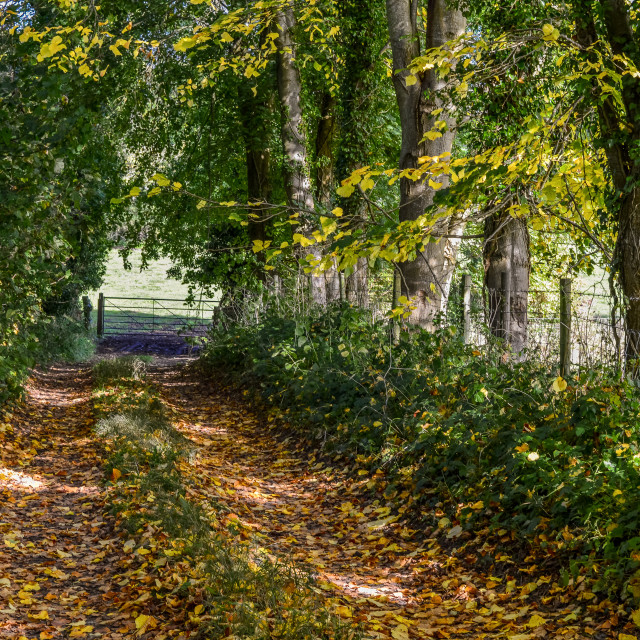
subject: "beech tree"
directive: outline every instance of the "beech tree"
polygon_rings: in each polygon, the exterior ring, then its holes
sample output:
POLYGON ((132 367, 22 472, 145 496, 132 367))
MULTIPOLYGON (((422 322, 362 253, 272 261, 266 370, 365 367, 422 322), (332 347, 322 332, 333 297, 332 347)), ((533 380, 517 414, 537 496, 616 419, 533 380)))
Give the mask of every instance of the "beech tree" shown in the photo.
MULTIPOLYGON (((442 46, 464 33, 466 23, 462 13, 442 0, 428 0, 426 14, 426 33, 424 43, 420 41, 419 21, 423 17, 418 11, 419 3, 409 0, 387 0, 387 18, 393 58, 393 77, 402 128, 402 140, 399 164, 401 170, 418 168, 420 157, 429 156, 448 157, 451 153, 456 124, 453 115, 441 113, 443 104, 439 94, 445 83, 433 67, 414 74, 408 69, 423 51, 442 46), (434 129, 438 120, 444 123, 442 134, 432 139, 425 136, 434 129)), ((414 307, 409 321, 429 329, 446 304, 456 260, 459 238, 464 228, 462 216, 443 219, 438 231, 439 238, 434 237, 415 258, 400 263, 402 295, 409 299, 414 307)), ((400 183, 399 221, 415 220, 424 214, 426 208, 432 205, 435 191, 448 185, 448 176, 442 176, 438 182, 421 179, 401 178, 400 183)))

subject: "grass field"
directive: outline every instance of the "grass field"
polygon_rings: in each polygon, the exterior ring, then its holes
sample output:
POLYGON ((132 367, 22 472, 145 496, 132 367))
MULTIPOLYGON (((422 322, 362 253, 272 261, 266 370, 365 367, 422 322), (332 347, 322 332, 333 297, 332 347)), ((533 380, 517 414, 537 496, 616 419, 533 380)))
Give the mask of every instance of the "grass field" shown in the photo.
MULTIPOLYGON (((107 299, 105 314, 107 321, 124 322, 131 316, 133 327, 151 329, 152 316, 160 321, 154 328, 164 323, 161 319, 178 317, 187 320, 193 317, 193 312, 187 308, 181 313, 182 302, 188 295, 188 287, 177 280, 166 277, 166 272, 173 265, 169 259, 163 259, 150 263, 147 269, 141 270, 141 257, 139 249, 130 256, 131 270, 124 270, 123 262, 117 251, 113 250, 109 257, 105 279, 100 289, 89 294, 94 310, 94 324, 98 302, 98 295, 101 291, 107 299), (120 301, 112 299, 118 297, 156 299, 171 299, 179 302, 173 302, 152 303, 144 300, 136 301, 120 301)), ((212 313, 205 313, 209 318, 212 313)))
POLYGON ((102 292, 106 296, 185 299, 188 294, 188 287, 177 280, 167 278, 166 272, 173 265, 169 259, 163 259, 152 262, 146 270, 140 271, 141 255, 138 249, 130 257, 132 270, 124 270, 122 259, 116 250, 112 250, 109 258, 104 282, 99 291, 89 293, 93 306, 97 307, 98 293, 102 292))

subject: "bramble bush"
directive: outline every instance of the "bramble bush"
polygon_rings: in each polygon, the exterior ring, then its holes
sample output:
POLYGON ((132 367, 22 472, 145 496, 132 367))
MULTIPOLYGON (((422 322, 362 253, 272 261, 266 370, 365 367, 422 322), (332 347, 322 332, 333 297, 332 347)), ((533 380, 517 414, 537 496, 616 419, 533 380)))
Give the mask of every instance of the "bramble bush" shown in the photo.
POLYGON ((638 447, 640 395, 635 384, 606 370, 583 372, 567 381, 533 359, 518 361, 507 358, 499 343, 480 348, 462 344, 454 329, 402 332, 395 342, 387 322, 372 323, 366 313, 344 305, 320 316, 294 319, 268 315, 259 324, 214 330, 200 362, 206 367, 226 372, 257 390, 266 402, 276 406, 288 426, 321 445, 385 472, 395 487, 408 489, 415 509, 446 497, 457 522, 470 527, 479 518, 489 518, 496 527, 507 527, 531 537, 554 553, 568 553, 599 575, 601 587, 621 589, 634 597, 640 597, 640 455, 638 447))

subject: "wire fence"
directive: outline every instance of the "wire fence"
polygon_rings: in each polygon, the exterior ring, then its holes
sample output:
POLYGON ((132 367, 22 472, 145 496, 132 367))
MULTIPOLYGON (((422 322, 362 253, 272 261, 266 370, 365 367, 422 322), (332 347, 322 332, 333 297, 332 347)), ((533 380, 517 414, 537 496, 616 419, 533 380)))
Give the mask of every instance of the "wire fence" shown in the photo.
POLYGON ((514 344, 523 357, 536 359, 553 366, 561 362, 564 357, 572 369, 591 369, 603 366, 624 369, 625 346, 631 336, 624 323, 623 317, 612 296, 591 290, 585 290, 571 293, 563 303, 560 287, 556 291, 531 289, 506 292, 502 290, 471 286, 466 311, 463 302, 464 294, 460 292, 452 298, 447 315, 447 324, 464 324, 464 313, 468 314, 467 342, 481 346, 487 345, 497 338, 502 338, 514 344), (563 347, 563 328, 567 345, 563 347))

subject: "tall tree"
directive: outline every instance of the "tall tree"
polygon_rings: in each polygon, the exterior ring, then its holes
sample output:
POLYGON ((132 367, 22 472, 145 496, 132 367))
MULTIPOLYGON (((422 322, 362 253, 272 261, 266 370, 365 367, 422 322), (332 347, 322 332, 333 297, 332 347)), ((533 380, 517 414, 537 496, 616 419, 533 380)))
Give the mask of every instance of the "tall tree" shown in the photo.
POLYGON ((526 218, 514 218, 508 212, 499 214, 492 214, 485 219, 484 228, 485 235, 483 253, 485 287, 488 291, 488 315, 489 327, 494 335, 506 339, 515 353, 521 353, 527 343, 528 317, 527 319, 530 270, 529 236, 526 218), (507 273, 509 278, 510 304, 509 332, 505 333, 501 316, 503 273, 507 273))
MULTIPOLYGON (((318 123, 316 133, 316 163, 315 200, 326 210, 330 210, 333 197, 333 192, 335 185, 335 145, 337 124, 336 119, 336 98, 327 90, 322 93, 318 123)), ((332 266, 323 273, 325 282, 326 302, 331 303, 341 299, 341 274, 337 269, 337 265, 334 258, 332 266)))
MULTIPOLYGON (((303 119, 302 102, 302 82, 296 59, 296 45, 293 32, 296 22, 293 7, 285 7, 277 13, 276 21, 279 35, 276 40, 277 58, 278 91, 282 114, 282 139, 284 155, 285 188, 289 206, 300 211, 303 222, 301 226, 303 233, 310 235, 314 229, 313 215, 315 208, 308 164, 308 148, 303 119)), ((311 274, 310 280, 312 301, 317 304, 325 305, 327 300, 324 275, 311 274)), ((320 248, 314 244, 311 252, 317 260, 321 259, 320 248)), ((301 262, 304 256, 300 255, 301 262)))
MULTIPOLYGON (((375 136, 372 132, 378 112, 379 94, 376 90, 381 76, 378 67, 382 50, 387 39, 382 18, 383 4, 378 0, 345 0, 338 5, 341 33, 341 51, 343 62, 341 69, 339 97, 340 131, 340 141, 337 163, 339 181, 346 179, 355 171, 372 163, 375 136)), ((348 271, 345 280, 346 297, 352 303, 362 306, 368 306, 368 285, 369 265, 367 257, 360 257, 348 271)), ((356 193, 341 204, 346 217, 354 219, 358 225, 366 218, 366 201, 356 193)))
MULTIPOLYGON (((402 142, 399 165, 401 170, 418 168, 421 156, 440 157, 451 153, 456 122, 451 115, 434 116, 433 112, 445 106, 439 94, 445 83, 434 69, 427 69, 416 76, 408 71, 411 62, 419 56, 423 45, 426 50, 441 46, 464 33, 466 22, 461 12, 447 4, 446 0, 428 0, 426 36, 422 46, 418 23, 418 3, 414 0, 386 0, 387 16, 393 59, 393 78, 402 127, 402 142), (436 120, 445 120, 446 127, 441 136, 432 140, 424 135, 435 127, 436 120)), ((459 243, 455 236, 460 236, 463 226, 459 219, 446 219, 440 226, 440 235, 447 236, 428 243, 422 253, 400 265, 402 294, 408 298, 414 307, 409 321, 425 328, 431 328, 437 315, 446 303, 459 243)), ((426 208, 432 205, 436 191, 426 179, 418 180, 403 178, 400 182, 400 200, 399 213, 400 221, 413 220, 424 214, 426 208)), ((448 178, 440 177, 441 187, 447 187, 448 178)))

